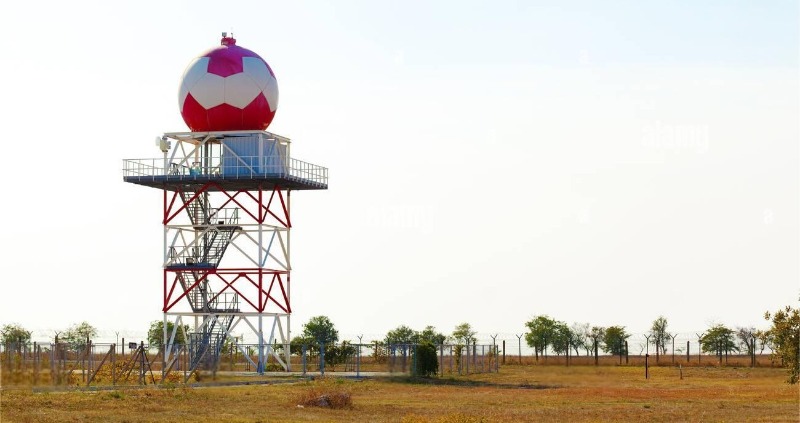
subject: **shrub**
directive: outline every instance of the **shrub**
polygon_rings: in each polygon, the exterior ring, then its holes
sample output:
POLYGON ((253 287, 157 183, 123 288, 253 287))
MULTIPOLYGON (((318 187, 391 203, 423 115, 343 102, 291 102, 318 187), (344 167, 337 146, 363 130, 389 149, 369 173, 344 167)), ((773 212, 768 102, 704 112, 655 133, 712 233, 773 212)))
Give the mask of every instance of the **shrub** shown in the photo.
POLYGON ((779 310, 773 314, 769 313, 765 313, 765 319, 771 320, 772 326, 769 330, 774 348, 773 349, 773 357, 780 357, 782 364, 788 371, 788 377, 787 382, 794 384, 800 382, 800 310, 787 306, 784 310, 779 310))
POLYGON ((420 376, 427 377, 436 375, 438 371, 438 363, 436 347, 430 342, 425 341, 417 345, 414 351, 414 358, 415 368, 412 369, 415 376, 420 376))
POLYGON ((338 386, 332 386, 340 384, 332 384, 324 380, 310 384, 311 386, 297 397, 296 402, 297 406, 310 407, 318 407, 336 409, 349 409, 353 407, 352 396, 348 390, 338 386))

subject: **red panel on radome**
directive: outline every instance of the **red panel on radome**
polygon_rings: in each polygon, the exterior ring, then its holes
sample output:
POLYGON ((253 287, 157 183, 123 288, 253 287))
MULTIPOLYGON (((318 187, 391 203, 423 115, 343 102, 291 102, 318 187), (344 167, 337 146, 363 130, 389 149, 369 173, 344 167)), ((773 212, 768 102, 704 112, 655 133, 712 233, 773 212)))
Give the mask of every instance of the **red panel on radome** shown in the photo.
POLYGON ((242 109, 232 106, 225 103, 208 109, 208 119, 213 131, 224 131, 250 129, 244 127, 242 121, 242 109))
MULTIPOLYGON (((239 130, 266 130, 275 116, 275 111, 271 110, 267 98, 277 98, 277 87, 273 84, 269 85, 267 94, 259 92, 255 99, 242 109, 226 103, 220 104, 220 100, 229 99, 238 99, 230 101, 240 106, 256 92, 244 91, 225 92, 226 97, 220 98, 218 78, 196 79, 204 76, 193 72, 191 86, 182 88, 181 93, 188 92, 180 113, 190 130, 196 132, 239 130), (219 104, 206 110, 196 99, 203 98, 205 104, 219 104)), ((236 45, 233 37, 224 37, 221 45, 208 51, 200 56, 209 58, 206 72, 222 78, 228 78, 244 71, 244 64, 241 58, 248 57, 256 58, 264 63, 274 79, 272 68, 256 53, 236 45)), ((233 83, 225 83, 225 90, 251 90, 256 87, 244 83, 238 84, 235 79, 233 83)), ((260 78, 265 78, 262 72, 260 78)), ((277 104, 272 107, 277 109, 277 104)))
POLYGON ((262 60, 257 54, 247 49, 235 45, 218 47, 206 53, 204 56, 210 58, 207 72, 224 77, 243 72, 243 68, 242 57, 257 57, 262 60))
POLYGON ((181 110, 181 114, 184 120, 191 130, 197 132, 208 131, 209 125, 208 114, 205 108, 197 102, 191 94, 188 94, 184 103, 183 109, 181 110))
POLYGON ((242 110, 242 119, 243 129, 262 130, 266 129, 274 118, 275 112, 270 111, 270 108, 266 98, 262 92, 249 104, 242 110))

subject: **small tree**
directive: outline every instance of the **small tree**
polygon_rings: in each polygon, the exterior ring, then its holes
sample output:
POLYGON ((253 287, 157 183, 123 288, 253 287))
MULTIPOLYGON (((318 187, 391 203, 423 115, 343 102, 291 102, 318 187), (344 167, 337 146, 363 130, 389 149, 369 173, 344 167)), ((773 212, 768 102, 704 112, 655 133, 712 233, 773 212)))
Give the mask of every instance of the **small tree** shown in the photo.
POLYGON ((660 350, 660 354, 666 354, 667 350, 667 346, 672 339, 667 330, 668 323, 666 317, 660 316, 652 322, 650 333, 650 343, 660 350))
POLYGON ((788 371, 788 377, 787 382, 793 384, 797 383, 800 376, 800 310, 787 306, 783 310, 779 310, 773 314, 769 312, 765 313, 765 319, 771 320, 772 326, 769 330, 772 339, 773 349, 773 355, 779 357, 783 365, 788 371))
POLYGON ((477 341, 475 337, 476 331, 474 331, 469 323, 465 322, 456 326, 452 334, 455 343, 454 354, 456 367, 460 367, 462 354, 464 346, 464 341, 468 341, 473 343, 477 341))
POLYGON ((581 349, 585 349, 587 357, 589 354, 589 349, 590 347, 586 345, 587 339, 586 334, 589 333, 590 323, 583 323, 583 324, 575 322, 570 328, 570 345, 575 352, 575 355, 578 356, 581 349))
POLYGON ((343 341, 340 345, 334 344, 336 343, 327 344, 325 348, 325 363, 331 367, 331 370, 335 371, 336 365, 346 363, 348 358, 353 357, 356 353, 356 348, 347 341, 343 341))
POLYGON ((546 315, 540 315, 535 317, 531 320, 525 323, 525 325, 528 329, 528 331, 525 335, 526 342, 528 346, 534 348, 540 353, 545 351, 546 347, 553 342, 556 335, 556 327, 559 322, 546 315))
MULTIPOLYGON (((162 320, 151 321, 149 331, 148 329, 147 339, 150 346, 159 349, 164 346, 163 333, 164 325, 162 320)), ((179 327, 175 335, 173 343, 181 345, 187 343, 186 334, 187 336, 191 328, 187 325, 183 325, 182 329, 179 327)), ((167 321, 167 337, 170 337, 175 327, 174 323, 167 321)))
POLYGON ((760 346, 759 350, 759 354, 763 354, 764 348, 768 347, 772 350, 774 349, 772 343, 772 335, 770 330, 758 330, 755 335, 760 346))
POLYGON ((391 330, 386 334, 385 341, 387 345, 398 344, 412 344, 418 341, 419 335, 418 333, 409 327, 404 325, 402 325, 392 330, 391 330))
POLYGON ((566 354, 569 347, 569 344, 572 338, 572 334, 570 329, 565 322, 555 321, 553 328, 552 338, 551 339, 550 344, 557 355, 566 354))
POLYGON ((736 335, 740 343, 744 348, 747 352, 747 354, 751 355, 755 354, 755 342, 757 338, 756 335, 758 331, 753 327, 737 327, 736 331, 736 335))
POLYGON ((410 344, 416 343, 419 337, 418 333, 409 327, 404 325, 402 325, 388 332, 385 338, 385 344, 391 348, 399 348, 404 358, 408 352, 410 344))
POLYGON ((447 336, 439 332, 437 332, 434 326, 428 325, 423 331, 419 333, 419 338, 418 342, 429 342, 435 346, 444 344, 447 340, 447 336))
POLYGON ((708 353, 714 353, 720 356, 729 351, 738 352, 739 350, 738 346, 736 345, 734 331, 721 324, 715 324, 701 337, 702 351, 708 353))
POLYGON ((587 337, 591 339, 591 342, 586 341, 589 343, 589 348, 594 349, 596 345, 599 350, 600 346, 603 341, 605 334, 606 328, 598 326, 592 326, 587 336, 587 337))
POLYGON ((331 344, 337 342, 339 338, 338 333, 334 325, 327 316, 314 316, 307 323, 303 325, 303 338, 312 340, 317 343, 331 344))
POLYGON ((316 343, 313 339, 305 337, 301 335, 295 337, 291 339, 290 344, 290 352, 299 356, 302 354, 302 348, 304 344, 308 348, 315 348, 316 343))
POLYGON ((97 329, 86 321, 72 325, 64 334, 61 339, 74 348, 80 348, 85 346, 87 340, 90 340, 97 335, 97 329))
POLYGON ((603 333, 603 343, 602 350, 613 355, 621 355, 625 354, 625 341, 631 336, 625 332, 625 326, 612 326, 605 329, 603 333))
POLYGON ((417 376, 427 377, 434 376, 438 373, 438 362, 436 348, 430 341, 423 341, 417 345, 413 356, 415 365, 412 370, 414 375, 417 376))
POLYGON ((374 344, 373 351, 373 357, 376 363, 382 364, 386 362, 389 354, 389 352, 385 344, 379 341, 374 341, 373 346, 374 344))
POLYGON ((338 340, 338 332, 333 324, 327 316, 315 316, 303 325, 303 330, 300 336, 293 338, 290 342, 290 351, 298 354, 302 354, 302 346, 306 344, 308 353, 310 357, 316 357, 320 350, 319 345, 324 343, 325 349, 325 363, 334 366, 337 364, 339 352, 335 344, 338 340))
POLYGON ((458 342, 463 340, 468 339, 473 343, 477 341, 475 337, 476 333, 473 329, 469 323, 464 322, 456 326, 451 336, 458 342))
POLYGON ((19 346, 29 343, 31 338, 31 331, 28 331, 20 325, 15 323, 11 323, 9 324, 5 324, 0 330, 0 340, 4 344, 15 344, 19 346))

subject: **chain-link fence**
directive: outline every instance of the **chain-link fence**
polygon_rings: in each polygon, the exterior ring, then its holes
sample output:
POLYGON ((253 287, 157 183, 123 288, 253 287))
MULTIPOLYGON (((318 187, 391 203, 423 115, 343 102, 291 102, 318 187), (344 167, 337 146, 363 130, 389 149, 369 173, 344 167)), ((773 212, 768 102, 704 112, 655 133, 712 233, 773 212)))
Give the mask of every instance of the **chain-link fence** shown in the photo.
POLYGON ((61 385, 76 386, 186 383, 208 377, 233 377, 257 374, 291 374, 301 376, 331 373, 355 377, 381 375, 459 375, 499 371, 499 350, 496 345, 474 344, 456 344, 428 345, 427 358, 424 362, 420 344, 349 343, 293 345, 287 360, 282 345, 266 346, 260 350, 257 344, 227 344, 219 351, 198 350, 189 345, 172 345, 167 348, 154 348, 143 343, 124 345, 94 343, 90 341, 82 344, 53 343, 0 344, 0 367, 3 385, 61 385), (261 369, 258 363, 266 363, 261 369))
POLYGON ((587 338, 576 342, 567 341, 561 345, 554 345, 551 341, 538 348, 527 345, 525 334, 501 335, 497 342, 501 345, 501 364, 512 364, 609 365, 643 365, 645 358, 650 358, 649 364, 664 365, 720 365, 743 366, 775 366, 781 364, 774 361, 769 344, 755 337, 740 339, 736 338, 708 340, 704 343, 704 333, 671 334, 665 342, 655 342, 651 334, 632 334, 612 345, 608 345, 600 339, 587 338))
MULTIPOLYGON (((0 345, 0 367, 3 385, 110 385, 186 383, 206 378, 288 374, 303 376, 331 373, 354 377, 384 375, 432 375, 430 356, 423 369, 420 364, 420 344, 388 344, 378 341, 358 343, 312 344, 292 345, 288 357, 284 353, 282 344, 266 345, 260 349, 257 344, 227 343, 216 352, 193 345, 174 345, 166 349, 139 343, 89 343, 32 343, 0 345)), ((523 335, 512 335, 514 339, 504 339, 497 335, 490 336, 492 342, 448 343, 434 346, 436 359, 435 374, 441 376, 500 371, 502 365, 642 365, 671 366, 781 366, 773 360, 767 345, 754 338, 749 342, 704 345, 702 334, 694 334, 694 340, 686 335, 673 335, 665 345, 652 343, 649 335, 631 335, 615 346, 608 346, 598 340, 557 346, 550 343, 538 348, 528 346, 523 335)))

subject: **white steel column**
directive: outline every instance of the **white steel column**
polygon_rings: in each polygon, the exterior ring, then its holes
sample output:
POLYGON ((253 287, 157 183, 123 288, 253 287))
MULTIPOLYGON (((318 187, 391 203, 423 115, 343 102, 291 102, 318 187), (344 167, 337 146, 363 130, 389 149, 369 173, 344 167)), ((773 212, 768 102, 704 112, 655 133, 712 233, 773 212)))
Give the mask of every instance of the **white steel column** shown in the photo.
POLYGON ((257 370, 259 374, 263 374, 265 369, 264 350, 263 325, 263 314, 259 312, 258 319, 258 349, 259 353, 258 364, 257 370))
MULTIPOLYGON (((286 205, 289 225, 286 231, 286 262, 287 270, 286 293, 288 300, 289 309, 291 312, 291 271, 292 267, 291 262, 291 247, 290 243, 291 235, 291 190, 287 190, 287 196, 286 205)), ((286 363, 286 370, 291 372, 291 353, 290 349, 291 335, 291 313, 286 315, 286 326, 285 330, 286 336, 284 340, 284 356, 286 363)))

